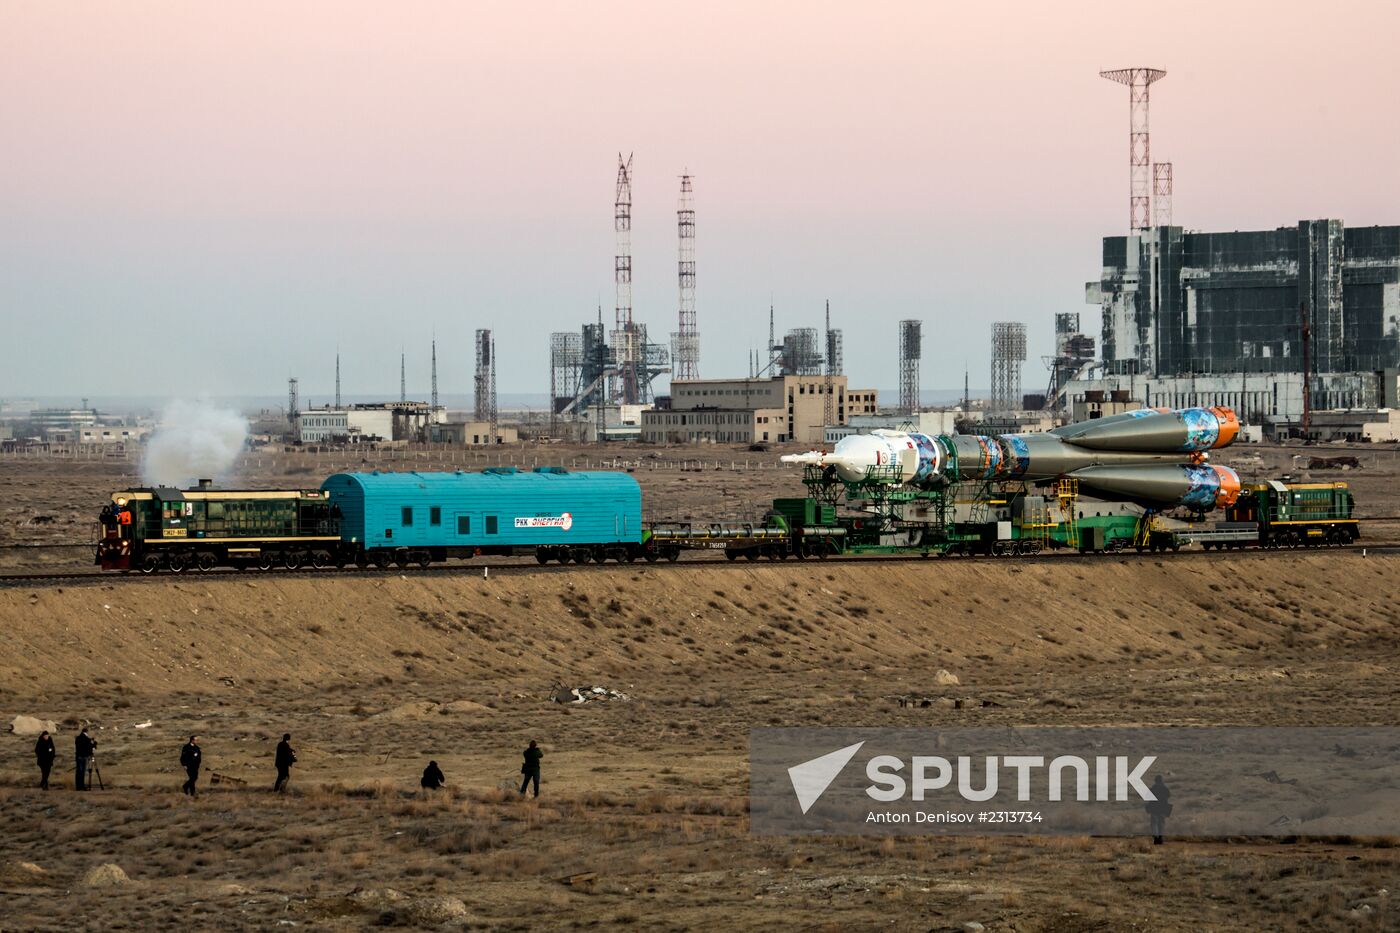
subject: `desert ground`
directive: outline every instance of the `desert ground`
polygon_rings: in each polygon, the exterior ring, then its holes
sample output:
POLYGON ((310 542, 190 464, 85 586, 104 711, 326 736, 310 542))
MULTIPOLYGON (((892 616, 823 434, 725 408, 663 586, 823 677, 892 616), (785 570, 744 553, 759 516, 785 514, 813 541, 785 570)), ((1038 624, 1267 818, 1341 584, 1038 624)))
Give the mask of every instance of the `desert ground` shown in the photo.
MULTIPOLYGON (((331 929, 774 929, 1010 930, 1395 929, 1400 855, 1393 839, 1175 839, 1059 837, 762 838, 748 833, 748 730, 767 725, 1392 725, 1398 718, 1400 556, 1343 552, 1099 557, 1053 560, 634 565, 545 573, 466 566, 460 573, 152 578, 0 587, 0 718, 28 714, 59 723, 53 790, 38 791, 30 737, 6 735, 0 762, 0 929, 331 929), (71 791, 72 740, 81 723, 96 737, 105 790, 71 791), (206 764, 200 797, 183 797, 177 750, 191 732, 201 734, 206 764), (532 737, 546 750, 540 800, 517 797, 519 752, 532 737), (273 746, 288 731, 299 756, 287 795, 271 794, 273 746), (599 685, 624 695, 577 706, 550 701, 559 687, 599 685), (440 763, 450 787, 428 796, 417 779, 429 758, 440 763), (933 698, 929 707, 900 707, 905 693, 933 698)), ((626 448, 618 456, 643 484, 653 518, 735 517, 796 486, 797 473, 771 466, 778 452, 626 448)), ((91 517, 112 489, 137 482, 126 461, 0 461, 0 545, 59 544, 90 534, 91 517)), ((1400 515, 1394 451, 1358 449, 1364 468, 1346 473, 1365 517, 1400 515)), ((243 466, 247 485, 317 484, 332 459, 262 453, 243 466)), ((86 551, 7 547, 5 567, 74 565, 86 551)), ((517 449, 500 453, 506 462, 600 460, 596 450, 517 449)), ((1296 448, 1245 449, 1258 474, 1294 472, 1296 448)), ((1397 538, 1376 522, 1363 531, 1372 540, 1397 538)))

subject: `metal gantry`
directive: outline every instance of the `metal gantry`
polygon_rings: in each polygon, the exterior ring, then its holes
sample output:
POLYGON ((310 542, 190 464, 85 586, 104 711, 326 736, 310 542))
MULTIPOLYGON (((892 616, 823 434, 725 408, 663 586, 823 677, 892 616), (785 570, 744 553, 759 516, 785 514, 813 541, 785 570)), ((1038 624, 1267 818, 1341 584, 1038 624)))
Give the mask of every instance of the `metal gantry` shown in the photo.
POLYGON ((614 272, 615 286, 615 325, 612 337, 612 343, 618 375, 611 393, 615 402, 634 405, 639 400, 636 367, 638 356, 633 320, 632 293, 631 216, 632 201, 631 180, 632 153, 625 158, 619 152, 614 211, 616 243, 614 272))
POLYGON ((1021 406, 1021 364, 1026 360, 1026 324, 1019 322, 995 322, 992 326, 991 361, 991 404, 993 412, 1002 413, 1018 410, 1021 406))
POLYGON ((475 390, 475 420, 489 424, 490 443, 495 444, 498 432, 498 415, 496 391, 494 338, 491 329, 477 329, 475 339, 476 349, 475 390))
POLYGON ((912 414, 918 410, 920 389, 919 371, 922 349, 922 321, 907 318, 899 322, 900 406, 901 411, 912 414))

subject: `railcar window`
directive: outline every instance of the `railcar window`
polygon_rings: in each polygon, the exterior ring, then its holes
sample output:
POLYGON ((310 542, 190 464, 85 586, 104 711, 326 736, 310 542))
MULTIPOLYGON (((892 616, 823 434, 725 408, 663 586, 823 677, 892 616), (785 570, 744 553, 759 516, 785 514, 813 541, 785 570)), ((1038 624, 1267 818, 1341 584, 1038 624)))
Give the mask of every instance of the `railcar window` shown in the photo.
POLYGON ((430 508, 430 524, 433 526, 437 526, 441 525, 441 508, 435 506, 430 508))
POLYGON ((410 507, 402 507, 402 525, 405 527, 411 527, 413 524, 413 509, 410 507))
POLYGON ((497 516, 493 515, 488 515, 485 520, 486 524, 485 529, 486 534, 492 535, 497 533, 497 516))
POLYGON ((470 520, 470 516, 457 516, 457 533, 460 535, 468 535, 471 533, 470 520))

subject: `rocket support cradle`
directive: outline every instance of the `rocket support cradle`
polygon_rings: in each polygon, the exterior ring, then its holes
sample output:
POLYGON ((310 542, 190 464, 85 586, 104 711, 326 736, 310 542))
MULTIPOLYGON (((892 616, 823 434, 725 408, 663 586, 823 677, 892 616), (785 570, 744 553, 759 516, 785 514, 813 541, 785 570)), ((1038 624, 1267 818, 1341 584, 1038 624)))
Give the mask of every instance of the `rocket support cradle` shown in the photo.
POLYGON ((1042 433, 996 435, 932 435, 883 430, 842 438, 830 453, 819 451, 783 456, 782 461, 829 467, 845 482, 881 481, 927 488, 960 481, 1045 481, 1063 477, 1076 478, 1084 488, 1159 508, 1180 505, 1201 512, 1233 505, 1240 491, 1240 478, 1231 468, 1207 464, 1207 451, 1229 445, 1239 433, 1239 422, 1231 408, 1214 407, 1181 409, 1143 409, 1101 419, 1071 424, 1042 433))

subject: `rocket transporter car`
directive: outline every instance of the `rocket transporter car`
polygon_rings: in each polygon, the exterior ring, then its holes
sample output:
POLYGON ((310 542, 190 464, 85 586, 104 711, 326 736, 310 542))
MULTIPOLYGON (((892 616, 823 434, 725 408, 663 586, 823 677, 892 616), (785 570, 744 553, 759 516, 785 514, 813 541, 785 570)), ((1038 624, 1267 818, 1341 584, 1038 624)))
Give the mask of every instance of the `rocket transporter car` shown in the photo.
POLYGON ((1011 482, 1045 482, 1062 478, 1074 479, 1083 489, 1157 509, 1182 506, 1200 513, 1233 505, 1241 492, 1240 478, 1231 468, 1207 464, 1208 450, 1227 446, 1239 433, 1239 421, 1229 408, 1195 408, 1186 410, 1146 409, 1060 427, 1044 433, 999 435, 935 435, 882 430, 842 438, 830 453, 820 451, 784 456, 782 461, 830 469, 845 483, 879 482, 930 489, 968 481, 1011 482))
POLYGON ((1193 541, 1208 548, 1337 546, 1358 538, 1351 494, 1344 483, 1289 485, 1279 482, 1243 487, 1234 470, 1208 463, 1209 451, 1228 445, 1238 433, 1238 421, 1228 408, 1145 410, 1062 427, 1043 434, 943 435, 882 431, 843 438, 831 452, 814 451, 782 458, 803 465, 804 496, 776 499, 766 517, 751 523, 645 523, 640 486, 627 473, 498 467, 479 472, 336 473, 315 490, 222 490, 204 480, 194 489, 146 488, 115 492, 102 512, 95 561, 105 570, 181 573, 187 569, 422 566, 483 556, 533 556, 541 563, 675 560, 687 549, 718 550, 731 560, 881 553, 946 554, 1024 554, 1063 547, 1083 552, 1176 549, 1193 541), (1167 509, 1187 514, 1190 522, 1165 517, 1167 509), (1205 523, 1204 516, 1219 510, 1225 520, 1205 523))

